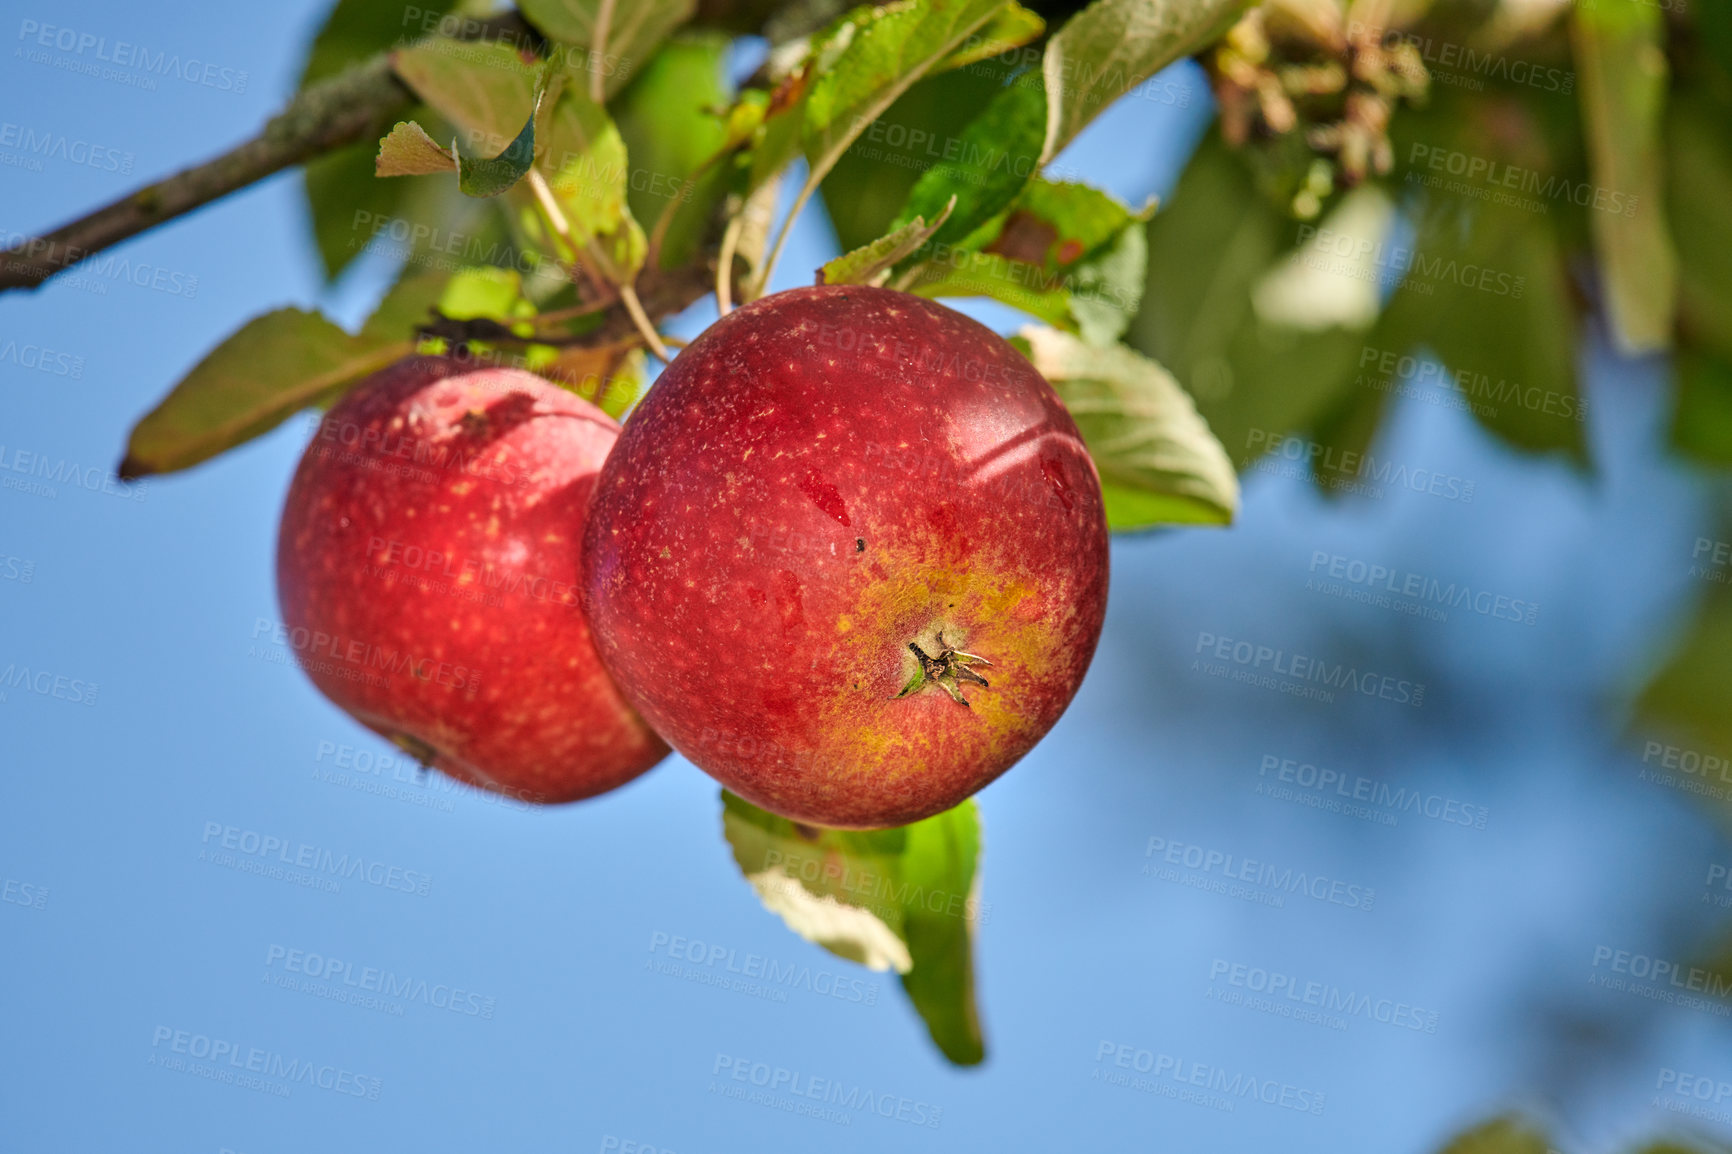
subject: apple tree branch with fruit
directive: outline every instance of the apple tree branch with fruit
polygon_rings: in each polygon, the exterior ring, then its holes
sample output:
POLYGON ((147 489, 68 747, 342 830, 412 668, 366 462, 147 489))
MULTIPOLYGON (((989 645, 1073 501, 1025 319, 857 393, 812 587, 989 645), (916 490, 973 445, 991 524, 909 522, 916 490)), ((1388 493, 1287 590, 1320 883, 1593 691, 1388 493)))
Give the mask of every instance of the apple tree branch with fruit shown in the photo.
MULTIPOLYGON (((985 1057, 971 962, 981 836, 972 797, 1050 731, 1083 680, 1105 617, 1108 533, 1234 521, 1242 467, 1222 444, 1276 446, 1288 432, 1361 447, 1376 433, 1384 398, 1350 385, 1360 350, 1457 360, 1468 338, 1504 345, 1530 379, 1574 398, 1574 327, 1592 313, 1626 350, 1668 349, 1723 367, 1694 254, 1671 245, 1664 215, 1547 219, 1515 232, 1413 181, 1435 148, 1479 156, 1565 130, 1594 176, 1657 198, 1655 155, 1712 120, 1710 96, 1685 92, 1668 121, 1640 116, 1618 53, 1665 40, 1662 18, 1612 19, 1619 0, 1509 27, 1455 0, 1095 0, 1048 17, 1013 0, 908 0, 869 6, 700 0, 525 0, 505 15, 434 4, 408 33, 394 7, 340 0, 312 49, 300 92, 255 140, 0 254, 0 291, 32 287, 108 246, 297 164, 324 270, 333 279, 362 251, 393 243, 403 272, 356 332, 301 307, 258 315, 206 354, 132 430, 120 472, 130 479, 198 466, 313 408, 322 414, 288 492, 277 557, 284 623, 310 679, 361 723, 453 778, 535 803, 566 803, 617 788, 677 751, 723 784, 723 833, 753 889, 793 930, 862 965, 895 970, 942 1052, 963 1065, 985 1057), (1164 209, 1124 204, 1054 165, 1071 141, 1116 100, 1150 99, 1162 69, 1193 55, 1204 67, 1221 113, 1164 209), (1400 215, 1428 242, 1518 267, 1528 292, 1498 303, 1443 285, 1418 317, 1409 296, 1314 272, 1319 244, 1384 235, 1400 215), (1524 114, 1532 94, 1434 87, 1419 36, 1439 26, 1462 38, 1496 33, 1580 58, 1583 115, 1568 128, 1524 114), (796 220, 817 198, 827 207, 845 248, 802 289, 768 291, 796 220), (991 298, 1033 319, 1008 339, 936 301, 991 298), (879 161, 875 143, 917 131, 944 146, 917 170, 879 161), (712 296, 719 319, 686 346, 661 326, 712 296), (762 34, 763 60, 737 88, 727 79, 739 32, 762 34), (1564 272, 1579 257, 1597 271, 1597 298, 1572 293, 1564 272)), ((1495 412, 1480 419, 1517 448, 1585 455, 1579 432, 1495 412)), ((1664 672, 1646 708, 1665 716, 1664 672)))

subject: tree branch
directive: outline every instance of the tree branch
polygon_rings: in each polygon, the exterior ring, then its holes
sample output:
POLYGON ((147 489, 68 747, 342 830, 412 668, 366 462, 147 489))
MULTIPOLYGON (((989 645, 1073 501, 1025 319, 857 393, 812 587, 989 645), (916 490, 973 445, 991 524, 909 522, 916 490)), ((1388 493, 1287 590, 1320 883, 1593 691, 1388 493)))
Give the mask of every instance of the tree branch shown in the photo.
POLYGON ((249 185, 276 172, 370 135, 381 136, 415 98, 392 74, 387 57, 380 56, 303 90, 253 139, 213 159, 138 190, 75 221, 0 253, 0 292, 20 288, 34 288, 53 275, 117 243, 249 185))

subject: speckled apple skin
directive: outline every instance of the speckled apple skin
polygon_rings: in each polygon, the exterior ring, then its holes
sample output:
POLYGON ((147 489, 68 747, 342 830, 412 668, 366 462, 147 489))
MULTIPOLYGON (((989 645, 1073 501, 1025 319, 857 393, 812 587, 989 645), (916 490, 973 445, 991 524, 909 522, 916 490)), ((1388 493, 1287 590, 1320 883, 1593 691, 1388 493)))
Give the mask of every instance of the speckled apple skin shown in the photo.
POLYGON ((325 415, 299 465, 285 504, 278 545, 278 592, 283 618, 298 660, 318 689, 362 723, 390 739, 406 736, 436 751, 435 767, 470 784, 540 804, 570 801, 603 793, 645 772, 669 752, 622 698, 597 657, 578 596, 581 532, 598 469, 618 437, 618 426, 602 411, 530 374, 426 357, 403 360, 361 383, 325 415))
POLYGON ((822 285, 769 296, 725 316, 676 357, 633 414, 600 476, 584 541, 584 597, 601 654, 629 701, 676 749, 739 795, 766 809, 815 826, 874 828, 908 824, 959 804, 1019 760, 1055 723, 1082 682, 1101 630, 1108 582, 1107 530, 1097 474, 1073 422, 1050 386, 1005 340, 966 316, 921 298, 878 288, 822 285), (989 688, 964 685, 965 707, 934 684, 893 700, 918 668, 909 641, 937 656, 939 632, 951 646, 987 658, 989 688))

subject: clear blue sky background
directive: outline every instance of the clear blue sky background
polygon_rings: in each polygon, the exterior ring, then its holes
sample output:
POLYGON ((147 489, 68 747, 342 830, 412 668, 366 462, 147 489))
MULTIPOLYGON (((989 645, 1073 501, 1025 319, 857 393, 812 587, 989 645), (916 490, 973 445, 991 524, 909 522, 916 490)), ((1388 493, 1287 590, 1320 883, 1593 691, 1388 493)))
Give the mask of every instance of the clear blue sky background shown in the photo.
MULTIPOLYGON (((976 965, 991 1054, 981 1070, 948 1068, 884 974, 872 1007, 800 993, 775 1004, 646 971, 658 932, 835 971, 847 966, 789 933, 741 880, 721 839, 717 786, 681 759, 594 803, 528 814, 429 784, 378 797, 319 780, 324 745, 389 754, 285 664, 256 656, 255 622, 272 618, 276 515, 307 430, 301 422, 132 498, 59 485, 54 495, 0 489, 0 669, 11 662, 100 686, 93 706, 12 690, 0 717, 0 1150, 281 1153, 330 1150, 605 1151, 611 1137, 687 1154, 773 1150, 1434 1150, 1453 1130, 1511 1105, 1551 1111, 1572 1149, 1601 1150, 1666 1119, 1651 1102, 1663 1067, 1732 1081, 1724 1019, 1590 987, 1596 946, 1683 958, 1704 932, 1703 877, 1732 853, 1683 795, 1638 780, 1641 749, 1617 738, 1622 696, 1704 587, 1685 575, 1705 508, 1695 481, 1661 459, 1659 369, 1585 357, 1597 475, 1510 453, 1449 408, 1402 401, 1381 450, 1476 482, 1471 505, 1405 492, 1330 504, 1285 478, 1251 477, 1241 526, 1119 541, 1106 639, 1077 704, 1027 761, 983 793, 985 901, 976 965), (1428 686, 1423 709, 1372 701, 1304 702, 1194 670, 1200 632, 1395 670, 1428 686), (1539 603, 1534 627, 1462 614, 1426 622, 1306 590, 1317 550, 1398 566, 1539 603), (1487 808, 1483 831, 1405 816, 1392 828, 1257 795, 1258 766, 1268 755, 1314 762, 1487 808), (1317 871, 1378 892, 1370 912, 1299 898, 1273 909, 1142 875, 1151 836, 1317 871), (1216 959, 1276 970, 1437 1011, 1435 1035, 1356 1019, 1338 1031, 1210 999, 1216 959), (845 1127, 712 1094, 717 1055, 754 1060, 943 1107, 937 1130, 856 1113, 845 1127), (432 876, 424 897, 356 883, 322 893, 200 861, 208 822, 330 848, 432 876), (1317 1116, 1245 1101, 1227 1113, 1093 1080, 1103 1041, 1324 1092, 1317 1116), (379 1079, 376 1101, 298 1084, 286 1099, 151 1064, 166 1028, 379 1079), (401 1017, 281 988, 278 950, 311 951, 491 998, 488 1019, 410 1003, 401 1017)), ((381 292, 387 269, 369 262, 331 294, 320 289, 294 175, 284 175, 126 245, 124 257, 198 281, 194 297, 100 279, 0 299, 0 338, 77 357, 76 379, 0 361, 0 451, 112 468, 132 421, 219 338, 268 307, 317 304, 352 322, 381 292)), ((196 57, 248 75, 242 94, 164 77, 148 92, 8 51, 0 61, 0 120, 130 155, 131 176, 60 162, 0 166, 0 230, 34 231, 248 136, 291 89, 319 4, 66 4, 13 6, 0 32, 16 51, 27 19, 196 57)), ((1117 107, 1078 140, 1065 161, 1127 199, 1168 191, 1208 109, 1194 75, 1192 107, 1117 107)), ((834 248, 826 223, 811 213, 780 270, 798 284, 834 248)), ((1002 330, 1017 318, 980 308, 1002 330)))

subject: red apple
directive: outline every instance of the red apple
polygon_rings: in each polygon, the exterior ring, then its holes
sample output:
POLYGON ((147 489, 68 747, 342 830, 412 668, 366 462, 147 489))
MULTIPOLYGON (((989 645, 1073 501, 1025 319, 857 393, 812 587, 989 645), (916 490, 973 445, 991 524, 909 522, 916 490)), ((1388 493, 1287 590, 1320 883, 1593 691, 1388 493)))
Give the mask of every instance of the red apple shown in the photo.
POLYGON ((524 371, 469 366, 446 358, 409 358, 359 384, 326 415, 297 468, 281 521, 277 587, 287 634, 302 667, 322 692, 361 722, 461 781, 530 801, 548 803, 590 797, 633 779, 662 759, 669 750, 623 700, 598 659, 580 605, 578 589, 580 536, 597 472, 618 436, 618 426, 596 407, 524 371))
POLYGON ((1052 727, 1078 689, 1100 635, 1107 587, 1107 532, 1098 477, 1072 420, 1047 382, 1007 342, 971 319, 922 298, 878 288, 821 285, 768 296, 721 319, 676 357, 630 419, 598 482, 584 544, 584 598, 601 655, 630 702, 676 749, 748 801, 805 824, 869 829, 915 822, 958 804, 1010 767, 1052 727))

